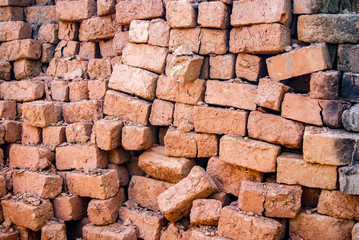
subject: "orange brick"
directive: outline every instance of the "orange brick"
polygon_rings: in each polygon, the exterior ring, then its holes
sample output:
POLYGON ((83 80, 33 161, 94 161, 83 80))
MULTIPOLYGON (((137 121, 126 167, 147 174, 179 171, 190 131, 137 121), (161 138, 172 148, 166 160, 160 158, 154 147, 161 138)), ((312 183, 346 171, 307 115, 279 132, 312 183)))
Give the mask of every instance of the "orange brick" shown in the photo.
POLYGON ((213 1, 209 2, 201 2, 198 6, 198 23, 201 27, 216 28, 224 29, 229 26, 229 21, 228 10, 227 5, 220 1, 213 1))
POLYGON ((41 72, 41 63, 38 61, 25 59, 21 59, 14 62, 14 66, 13 68, 14 74, 16 79, 24 79, 34 77, 40 74, 41 72))
POLYGON ((64 101, 62 102, 68 101, 69 97, 69 92, 68 83, 64 81, 58 80, 54 80, 56 81, 51 81, 51 95, 53 100, 58 101, 64 101))
POLYGON ((46 43, 57 44, 59 40, 58 37, 58 24, 50 23, 46 23, 48 24, 44 24, 39 28, 38 39, 38 40, 44 43, 46 43))
POLYGON ((129 34, 129 42, 134 43, 146 43, 148 42, 149 34, 149 29, 150 21, 144 20, 134 20, 130 23, 129 34))
POLYGON ((310 86, 310 96, 311 98, 322 99, 338 99, 339 97, 339 89, 340 79, 342 76, 341 72, 335 71, 319 71, 321 72, 312 73, 311 75, 310 86))
POLYGON ((44 83, 40 81, 33 79, 32 80, 28 80, 14 81, 3 82, 0 86, 1 86, 1 96, 4 100, 25 101, 33 101, 42 98, 44 94, 44 83))
POLYGON ((37 144, 41 143, 42 139, 42 135, 41 128, 31 126, 26 124, 22 124, 22 136, 21 143, 24 144, 37 144))
POLYGON ((63 21, 68 21, 72 22, 77 21, 81 21, 91 17, 96 14, 96 1, 92 0, 81 0, 79 1, 56 1, 56 11, 58 20, 63 21))
POLYGON ((150 113, 151 103, 133 97, 116 91, 110 90, 106 92, 103 110, 104 114, 111 115, 119 117, 123 120, 127 120, 145 125, 149 124, 148 123, 148 118, 150 113))
POLYGON ((222 203, 220 201, 213 199, 197 199, 193 201, 193 203, 190 214, 190 220, 192 224, 201 225, 218 225, 219 220, 222 207, 222 203))
POLYGON ((77 55, 78 55, 80 44, 79 42, 75 41, 69 41, 61 40, 56 47, 54 55, 54 57, 59 58, 69 58, 67 57, 73 58, 77 55))
POLYGON ((54 157, 52 152, 46 147, 28 146, 18 144, 14 144, 10 146, 9 161, 9 167, 14 168, 36 169, 40 169, 40 170, 44 169, 48 167, 52 161, 54 157))
POLYGON ((192 206, 192 202, 196 199, 205 198, 217 191, 217 187, 213 181, 207 173, 200 166, 194 166, 187 177, 175 185, 165 191, 158 196, 158 200, 159 208, 166 218, 172 222, 176 221, 188 214, 192 206), (178 194, 181 189, 187 189, 188 187, 192 190, 183 192, 185 193, 178 194), (192 182, 196 182, 195 186, 192 182))
POLYGON ((2 6, 0 9, 0 21, 23 21, 23 8, 19 7, 7 6, 2 6))
POLYGON ((198 55, 193 54, 191 55, 178 55, 174 54, 167 58, 170 59, 167 64, 166 73, 168 77, 172 80, 174 80, 182 84, 195 81, 199 77, 203 61, 203 57, 198 55))
POLYGON ((129 31, 118 31, 115 35, 113 39, 113 49, 118 55, 122 55, 122 52, 126 45, 127 45, 128 41, 128 39, 129 31))
POLYGON ((53 220, 55 221, 48 221, 41 229, 41 240, 52 240, 50 239, 66 240, 67 238, 66 231, 66 227, 65 223, 57 221, 53 220))
POLYGON ((15 61, 21 59, 29 59, 36 60, 40 59, 41 55, 41 42, 36 40, 30 39, 25 39, 23 40, 15 40, 8 42, 4 42, 0 47, 0 58, 1 58, 8 61, 15 61))
POLYGON ((119 27, 118 23, 115 20, 115 16, 113 13, 113 15, 94 17, 87 19, 82 22, 81 21, 79 32, 79 40, 82 41, 96 41, 102 39, 108 39, 113 38, 119 27))
POLYGON ((7 120, 6 119, 3 123, 3 125, 5 129, 5 142, 10 143, 14 143, 21 140, 22 136, 22 123, 17 121, 7 120))
POLYGON ((279 146, 255 140, 239 137, 226 135, 221 138, 220 142, 219 151, 220 160, 224 161, 224 162, 239 166, 244 167, 263 172, 275 172, 276 164, 276 159, 279 154, 281 149, 279 146))
POLYGON ((66 103, 62 106, 63 114, 64 121, 67 123, 74 123, 84 121, 94 121, 98 120, 102 118, 102 104, 100 101, 96 100, 91 100, 87 101, 85 100, 83 101, 67 103, 66 103))
POLYGON ((78 39, 79 25, 79 23, 73 22, 59 21, 59 25, 58 38, 61 40, 68 40, 66 41, 74 40, 78 39))
POLYGON ((89 100, 103 99, 108 88, 108 80, 104 80, 100 79, 101 80, 90 80, 86 83, 88 83, 89 100))
MULTIPOLYGON (((105 58, 110 57, 108 58, 117 57, 118 54, 115 51, 113 45, 113 38, 108 39, 100 40, 99 39, 99 44, 100 52, 101 56, 105 58)), ((115 59, 111 59, 112 66, 114 66, 112 62, 115 59)))
POLYGON ((115 1, 99 0, 97 2, 97 13, 100 17, 101 16, 107 15, 115 13, 115 1))
POLYGON ((118 164, 122 164, 126 163, 130 161, 130 156, 129 152, 125 150, 121 147, 122 148, 117 148, 109 152, 109 163, 118 164))
POLYGON ((194 119, 194 106, 180 103, 176 103, 175 105, 174 116, 173 125, 177 127, 179 130, 187 132, 191 131, 194 127, 193 123, 194 119))
POLYGON ((119 180, 120 187, 121 186, 127 186, 129 183, 130 179, 129 172, 125 166, 114 164, 109 164, 108 167, 110 169, 115 169, 117 173, 119 180))
POLYGON ((190 28, 188 29, 171 29, 170 34, 169 46, 169 50, 170 52, 174 52, 176 50, 181 47, 185 47, 185 49, 189 49, 190 50, 194 53, 198 54, 200 47, 200 34, 202 30, 199 28, 190 28))
MULTIPOLYGON (((8 61, 1 59, 0 60, 0 79, 6 80, 10 80, 11 78, 12 67, 8 61)), ((0 8, 0 12, 1 10, 3 8, 0 8)))
POLYGON ((122 132, 122 145, 124 149, 129 150, 135 150, 137 151, 147 149, 151 147, 152 147, 153 143, 154 143, 155 135, 154 129, 152 127, 144 126, 127 125, 123 127, 122 132))
POLYGON ((108 151, 112 150, 116 148, 121 145, 121 133, 123 124, 121 121, 109 120, 101 119, 103 120, 96 121, 94 125, 93 132, 94 135, 95 133, 95 138, 96 144, 100 149, 108 151))
POLYGON ((147 151, 143 153, 139 156, 138 165, 145 173, 157 179, 159 179, 174 183, 177 183, 188 175, 193 166, 195 166, 195 162, 191 159, 169 157, 165 155, 165 149, 161 146, 157 146, 159 147, 154 147, 147 151))
POLYGON ((166 8, 166 18, 168 23, 171 28, 191 28, 196 26, 196 18, 197 16, 195 8, 188 2, 175 1, 171 1, 167 3, 166 8))
POLYGON ((279 82, 271 80, 272 79, 266 78, 260 78, 257 90, 256 104, 259 106, 271 109, 276 111, 280 111, 283 98, 285 94, 289 89, 287 86, 279 82))
POLYGON ((148 44, 163 47, 168 47, 169 45, 170 32, 170 28, 166 20, 160 19, 154 19, 150 21, 149 31, 149 35, 148 44))
POLYGON ((61 146, 56 148, 56 168, 59 170, 67 170, 79 168, 84 168, 88 169, 95 168, 106 168, 108 161, 108 157, 107 152, 105 152, 92 145, 70 145, 66 146, 61 146))
POLYGON ((91 136, 92 130, 92 124, 90 123, 73 123, 75 124, 70 124, 66 126, 66 136, 67 142, 72 143, 85 143, 89 141, 91 136))
POLYGON ((174 106, 172 102, 164 101, 159 99, 155 99, 152 105, 151 112, 149 120, 151 124, 151 125, 158 126, 167 126, 171 125, 173 117, 174 106))
POLYGON ((97 51, 97 47, 95 42, 81 42, 80 44, 79 53, 78 55, 82 58, 88 59, 92 59, 96 57, 97 51))
POLYGON ((304 161, 302 156, 298 154, 288 153, 283 153, 278 157, 277 162, 277 177, 276 179, 278 183, 293 184, 297 184, 308 187, 312 188, 331 189, 336 189, 337 185, 337 166, 328 166, 316 164, 308 163, 304 161))
POLYGON ((210 69, 210 78, 213 79, 230 79, 234 78, 235 66, 235 55, 231 54, 227 54, 225 55, 210 55, 209 59, 210 69))
POLYGON ((111 72, 112 72, 110 59, 90 59, 89 61, 88 68, 87 72, 88 72, 90 78, 93 79, 106 79, 111 77, 111 72))
POLYGON ((217 156, 209 159, 206 170, 218 187, 219 191, 223 191, 223 192, 232 194, 238 196, 240 190, 241 184, 244 181, 261 182, 263 178, 263 173, 253 170, 238 166, 226 163, 227 162, 221 161, 217 156))
POLYGON ((55 50, 55 45, 48 43, 43 43, 42 46, 42 53, 41 60, 40 58, 41 63, 50 63, 50 62, 54 56, 55 50))
POLYGON ((22 21, 3 21, 5 22, 0 22, 0 32, 1 30, 2 34, 0 37, 0 41, 4 42, 9 41, 23 39, 27 39, 31 38, 32 29, 30 24, 26 23, 22 21))
POLYGON ((83 197, 88 197, 102 199, 107 199, 112 197, 116 195, 119 190, 119 182, 117 173, 114 169, 109 170, 101 169, 95 169, 89 172, 78 171, 72 172, 66 172, 66 180, 69 192, 83 197))
POLYGON ((58 117, 56 113, 55 105, 51 102, 41 101, 35 101, 37 102, 25 103, 22 107, 22 116, 24 123, 33 126, 41 127, 45 127, 52 123, 54 123, 58 121, 58 117))
POLYGON ((53 201, 54 216, 64 221, 78 220, 83 218, 86 216, 87 212, 87 205, 88 201, 84 198, 75 195, 69 194, 61 194, 60 196, 56 197, 53 201))
POLYGON ((201 28, 200 41, 201 45, 199 51, 200 55, 215 54, 224 54, 227 52, 228 48, 228 31, 226 30, 212 29, 201 28))
POLYGON ((233 28, 230 32, 229 48, 230 52, 235 53, 239 53, 243 52, 245 53, 264 54, 273 54, 280 53, 284 51, 284 47, 290 44, 290 33, 289 29, 285 26, 277 23, 271 24, 260 24, 256 25, 233 28))
POLYGON ((19 232, 17 231, 12 231, 14 232, 7 231, 9 232, 1 232, 0 234, 0 238, 6 240, 18 240, 19 238, 19 232))
POLYGON ((43 143, 46 145, 56 145, 66 142, 66 138, 65 131, 66 127, 64 126, 51 126, 49 127, 43 128, 42 135, 43 143))
POLYGON ((93 226, 90 224, 86 224, 88 225, 84 226, 82 231, 83 233, 83 238, 87 240, 105 239, 122 240, 136 240, 137 238, 137 233, 135 227, 130 226, 126 226, 120 223, 115 223, 107 226, 93 226))

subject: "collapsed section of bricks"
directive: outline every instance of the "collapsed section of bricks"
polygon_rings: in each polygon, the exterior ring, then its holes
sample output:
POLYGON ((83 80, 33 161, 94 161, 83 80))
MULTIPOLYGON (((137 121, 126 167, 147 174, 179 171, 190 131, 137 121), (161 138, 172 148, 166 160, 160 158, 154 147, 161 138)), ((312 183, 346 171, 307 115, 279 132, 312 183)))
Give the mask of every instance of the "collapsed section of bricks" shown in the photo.
POLYGON ((105 0, 0 0, 0 157, 1 161, 0 178, 0 239, 8 240, 27 239, 75 239, 162 240, 289 239, 296 240, 359 239, 359 57, 359 0, 223 0, 219 1, 105 0))

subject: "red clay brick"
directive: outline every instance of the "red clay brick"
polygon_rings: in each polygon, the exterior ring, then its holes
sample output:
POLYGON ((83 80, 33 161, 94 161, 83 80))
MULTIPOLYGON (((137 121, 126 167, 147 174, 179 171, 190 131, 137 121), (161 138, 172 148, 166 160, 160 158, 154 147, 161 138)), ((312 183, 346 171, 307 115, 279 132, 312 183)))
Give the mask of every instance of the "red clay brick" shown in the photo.
POLYGON ((333 166, 328 166, 316 164, 308 163, 304 161, 302 156, 298 154, 288 153, 283 153, 278 157, 277 162, 277 175, 276 179, 278 183, 293 184, 297 184, 308 187, 312 188, 331 189, 336 189, 337 185, 337 167, 333 166))
POLYGON ((83 197, 88 197, 102 199, 107 199, 112 197, 116 195, 119 190, 119 182, 117 173, 114 169, 109 170, 101 169, 95 169, 89 172, 83 172, 79 171, 75 172, 66 172, 66 180, 69 192, 83 197))
POLYGON ((194 110, 194 115, 193 120, 195 128, 195 131, 200 132, 216 134, 234 134, 242 136, 246 136, 246 129, 247 119, 248 113, 244 111, 219 108, 210 107, 202 106, 195 106, 193 112, 194 110))
POLYGON ((0 21, 23 21, 23 8, 20 7, 4 6, 0 8, 0 21))
POLYGON ((28 101, 33 101, 43 97, 44 93, 44 83, 40 81, 34 79, 32 80, 28 80, 14 81, 4 82, 0 85, 1 87, 1 97, 5 100, 23 101, 27 102, 28 101))
POLYGON ((3 125, 5 129, 5 142, 10 143, 14 143, 21 140, 22 136, 22 123, 17 121, 7 120, 6 119, 3 123, 3 125))
POLYGON ((166 69, 166 73, 168 77, 172 80, 174 80, 182 84, 191 82, 195 81, 199 77, 203 61, 203 57, 198 55, 192 54, 194 55, 178 55, 174 54, 172 55, 171 56, 171 60, 170 60, 166 69))
POLYGON ((30 24, 20 21, 3 21, 5 22, 0 22, 0 30, 2 33, 0 36, 0 41, 4 42, 8 41, 31 38, 32 29, 30 24))
POLYGON ((275 23, 290 24, 291 18, 291 10, 292 4, 290 0, 256 0, 252 1, 233 1, 233 8, 231 18, 231 25, 236 27, 241 26, 247 25, 251 25, 263 23, 275 23))
POLYGON ((79 168, 84 168, 88 169, 95 168, 106 168, 108 161, 108 157, 107 153, 99 149, 93 145, 70 145, 66 146, 61 146, 56 148, 56 168, 59 170, 69 170, 79 168))
POLYGON ((215 54, 224 54, 227 52, 228 48, 228 30, 210 29, 202 28, 201 30, 200 39, 201 45, 199 51, 200 55, 215 54))
POLYGON ((87 81, 85 80, 81 80, 79 81, 73 81, 68 84, 69 90, 69 100, 72 101, 87 100, 88 98, 88 92, 87 81))
POLYGON ((159 146, 150 149, 150 150, 145 152, 139 156, 138 165, 145 173, 157 179, 165 180, 173 183, 177 183, 188 175, 193 166, 195 166, 195 162, 191 159, 169 157, 165 155, 165 150, 163 146, 159 146))
POLYGON ((235 55, 231 54, 227 54, 225 55, 210 55, 209 59, 210 71, 210 78, 213 79, 230 79, 234 78, 235 68, 235 55))
POLYGON ((101 80, 90 80, 87 82, 88 84, 89 99, 92 100, 103 99, 108 88, 108 80, 104 80, 100 79, 101 80))
POLYGON ((87 71, 91 79, 106 79, 111 77, 111 64, 110 59, 90 59, 88 64, 88 68, 87 71))
POLYGON ((57 45, 55 50, 54 57, 59 58, 69 58, 67 57, 73 58, 78 54, 80 46, 80 42, 74 41, 69 41, 61 40, 58 45, 57 45))
POLYGON ((201 2, 198 7, 198 23, 201 27, 216 28, 224 29, 229 26, 229 21, 228 10, 227 5, 220 1, 213 1, 209 2, 201 2))
POLYGON ((120 223, 116 223, 106 226, 93 226, 89 224, 83 227, 83 239, 86 240, 94 240, 98 239, 109 240, 135 240, 137 239, 137 235, 136 230, 134 227, 130 226, 126 226, 120 223))
POLYGON ((66 136, 67 142, 72 143, 85 143, 89 141, 91 136, 92 130, 92 124, 90 123, 75 123, 66 126, 66 136))
POLYGON ((128 190, 128 196, 130 200, 139 204, 144 207, 154 210, 159 210, 157 199, 158 195, 160 194, 169 188, 173 186, 173 184, 167 182, 149 178, 140 176, 133 176, 131 179, 128 190))
POLYGON ((80 45, 78 56, 82 58, 89 59, 87 60, 95 58, 97 54, 97 46, 95 42, 81 42, 80 45))
POLYGON ((59 175, 46 173, 26 171, 24 172, 15 172, 12 174, 13 180, 13 190, 14 194, 21 193, 31 193, 45 199, 53 199, 62 192, 62 188, 63 180, 59 175))
POLYGON ((222 207, 222 203, 220 201, 212 199, 197 199, 193 201, 193 203, 190 214, 190 220, 192 224, 201 225, 218 225, 218 223, 222 207))
POLYGON ((25 103, 22 107, 22 116, 24 123, 32 126, 41 127, 45 127, 49 125, 58 121, 58 117, 56 111, 55 106, 52 102, 40 101, 35 101, 37 102, 25 103))
POLYGON ((322 109, 319 104, 318 100, 310 98, 304 95, 297 94, 291 93, 286 93, 283 100, 281 110, 281 116, 287 118, 298 121, 315 125, 319 126, 323 125, 321 114, 322 109))
POLYGON ((68 83, 64 81, 60 80, 54 80, 56 81, 51 81, 51 95, 53 100, 57 101, 61 101, 63 102, 68 101, 69 97, 69 92, 68 83))
POLYGON ((192 202, 196 199, 205 198, 217 191, 217 186, 207 173, 200 166, 194 166, 187 177, 175 185, 165 191, 158 196, 158 202, 160 210, 169 221, 174 222, 178 220, 184 216, 188 214, 192 206, 192 202), (191 189, 191 191, 187 191, 184 189, 191 189))
POLYGON ((227 206, 222 209, 219 222, 218 228, 219 236, 222 236, 235 239, 245 239, 249 240, 262 239, 273 239, 279 240, 281 235, 282 225, 278 221, 260 216, 257 216, 252 214, 250 215, 245 212, 241 211, 235 206, 227 206))
POLYGON ((122 64, 115 65, 115 66, 109 82, 109 88, 136 95, 149 100, 153 100, 155 97, 155 91, 158 75, 148 71, 141 69, 122 64))
POLYGON ((130 23, 129 34, 129 42, 136 43, 146 43, 148 42, 149 34, 149 29, 150 21, 144 20, 134 20, 130 23))
POLYGON ((61 40, 65 40, 69 41, 71 40, 75 40, 78 38, 79 28, 79 23, 73 22, 67 22, 59 21, 59 25, 58 38, 61 40))
POLYGON ((42 139, 42 135, 41 128, 31 126, 26 124, 22 124, 22 136, 21 143, 24 144, 37 144, 41 143, 42 139))
POLYGON ((170 126, 172 122, 173 117, 174 107, 173 103, 166 101, 161 100, 159 99, 155 99, 152 105, 151 112, 149 120, 151 124, 151 125, 158 126, 170 126))
POLYGON ((78 220, 83 218, 86 216, 87 212, 87 205, 88 201, 84 198, 80 197, 76 195, 68 194, 61 194, 61 195, 55 198, 52 203, 53 204, 54 214, 55 217, 60 219, 64 221, 78 220))
POLYGON ((26 198, 26 194, 23 198, 17 199, 13 197, 9 199, 1 201, 2 208, 3 210, 3 214, 5 219, 9 218, 12 222, 14 224, 24 227, 28 228, 34 231, 40 230, 41 228, 49 218, 53 216, 53 211, 52 206, 49 200, 41 199, 33 196, 26 198))
POLYGON ((145 126, 127 125, 123 127, 122 132, 122 145, 124 149, 129 150, 135 150, 137 151, 146 149, 151 148, 153 144, 155 139, 155 133, 153 128, 151 127, 145 126))
MULTIPOLYGON (((0 175, 0 196, 2 197, 6 195, 7 193, 6 178, 4 175, 0 175)), ((3 218, 2 214, 2 210, 1 209, 0 218, 3 218)))
POLYGON ((25 21, 31 25, 36 26, 38 26, 52 22, 56 22, 57 20, 56 11, 56 7, 55 5, 51 5, 45 6, 36 5, 34 6, 30 6, 26 8, 24 8, 24 11, 25 21))
POLYGON ((53 220, 55 221, 48 221, 41 229, 41 240, 49 240, 54 239, 63 240, 67 240, 66 229, 65 223, 57 221, 53 220))
POLYGON ((121 165, 113 164, 109 164, 108 167, 108 169, 115 169, 117 173, 119 180, 120 187, 121 186, 127 186, 129 184, 130 180, 129 172, 128 171, 126 167, 121 165))
POLYGON ((133 97, 113 90, 109 90, 106 92, 103 110, 104 114, 111 115, 118 117, 123 120, 127 120, 145 125, 149 124, 148 123, 148 118, 150 113, 151 103, 133 97))
POLYGON ((48 148, 42 147, 30 146, 26 146, 18 144, 14 144, 10 146, 9 161, 9 167, 14 168, 37 169, 41 170, 47 168, 50 164, 54 158, 53 154, 48 148))
POLYGON ((117 148, 109 152, 109 163, 118 164, 122 164, 126 163, 130 161, 130 156, 129 152, 125 150, 121 147, 122 148, 117 148))
POLYGON ((160 19, 154 19, 150 21, 149 32, 149 36, 148 43, 151 45, 163 47, 168 47, 169 45, 170 32, 170 28, 166 20, 160 19))
POLYGON ((56 145, 66 142, 66 138, 65 131, 66 127, 64 126, 51 126, 43 129, 42 134, 43 143, 46 145, 56 145))
POLYGON ((129 31, 118 31, 115 35, 113 39, 113 49, 118 55, 122 55, 122 52, 125 47, 127 44, 128 43, 129 31))
POLYGON ((108 15, 110 16, 98 17, 94 17, 83 21, 80 26, 79 33, 79 40, 82 41, 96 41, 102 39, 108 39, 113 38, 119 27, 115 20, 115 15, 108 15))
POLYGON ((58 20, 63 21, 68 21, 72 22, 77 21, 81 21, 91 17, 96 14, 96 1, 92 0, 81 0, 79 1, 56 1, 56 11, 58 20))
POLYGON ((230 32, 229 50, 233 53, 242 53, 240 52, 259 54, 274 54, 283 52, 285 46, 290 45, 290 31, 286 26, 276 23, 272 24, 260 24, 256 25, 233 28, 230 32))
POLYGON ((15 40, 8 42, 3 43, 0 47, 0 58, 1 58, 8 61, 15 61, 21 59, 29 59, 36 60, 40 59, 41 55, 41 42, 36 40, 30 39, 25 39, 23 40, 15 40))
POLYGON ((342 75, 341 72, 335 71, 319 71, 321 72, 312 73, 311 75, 310 86, 310 96, 311 98, 322 99, 334 99, 334 100, 339 98, 339 88, 340 80, 342 75))
POLYGON ((269 58, 266 60, 268 71, 270 78, 277 81, 303 75, 321 70, 331 68, 331 62, 329 54, 327 47, 325 43, 317 43, 303 48, 269 58), (289 69, 283 66, 290 66, 289 69), (292 62, 288 65, 288 61, 292 62))
POLYGON ((187 132, 191 131, 194 127, 193 123, 194 115, 194 106, 180 103, 176 103, 175 105, 174 116, 173 125, 177 127, 179 130, 187 132))
POLYGON ((135 226, 138 232, 138 237, 147 240, 152 240, 159 239, 161 230, 165 226, 166 222, 164 217, 161 213, 157 212, 150 211, 140 207, 135 203, 131 201, 126 201, 119 209, 119 218, 123 221, 128 221, 132 222, 135 226))
MULTIPOLYGON (((0 79, 5 80, 10 80, 11 78, 12 67, 8 61, 1 59, 0 60, 0 79)), ((0 10, 1 12, 1 7, 0 10)))
POLYGON ((121 133, 123 124, 121 121, 109 120, 102 119, 94 123, 93 134, 95 134, 96 143, 97 147, 98 147, 103 150, 109 151, 114 149, 121 145, 121 133))
POLYGON ((218 139, 217 135, 207 134, 203 134, 192 132, 188 133, 182 132, 178 130, 173 128, 168 130, 164 139, 165 145, 165 149, 166 155, 176 157, 194 158, 199 157, 199 158, 204 157, 211 157, 217 155, 218 151, 218 139))
POLYGON ((196 26, 196 18, 197 16, 195 8, 188 2, 176 1, 171 1, 167 3, 166 8, 166 18, 168 23, 171 28, 191 28, 196 26))
POLYGON ((219 191, 221 191, 232 194, 238 196, 240 190, 241 184, 244 181, 261 182, 263 178, 263 173, 253 170, 238 166, 226 163, 227 162, 221 161, 217 156, 209 159, 206 170, 218 187, 219 191))
POLYGON ((9 232, 0 232, 0 238, 4 240, 19 240, 19 232, 17 231, 12 231, 14 232, 7 231, 9 232))
POLYGON ((257 86, 243 83, 225 82, 221 81, 209 80, 206 85, 206 90, 205 103, 223 106, 234 107, 249 110, 256 110, 256 105, 255 100, 256 96, 257 86))
POLYGON ((346 220, 323 215, 315 213, 309 214, 311 213, 302 212, 294 219, 290 220, 289 232, 296 235, 309 240, 314 240, 334 239, 332 240, 341 239, 351 239, 351 231, 354 225, 353 221, 346 220))
POLYGON ((181 47, 185 47, 185 49, 189 49, 190 50, 194 53, 198 54, 200 47, 200 35, 202 30, 199 28, 190 28, 188 29, 171 29, 170 34, 169 46, 169 50, 170 52, 174 52, 176 50, 181 47))
POLYGON ((46 23, 48 24, 44 24, 39 28, 38 39, 38 40, 44 43, 46 43, 57 44, 59 40, 58 37, 58 24, 50 23, 46 23))
POLYGON ((104 0, 98 0, 97 3, 97 13, 100 17, 101 16, 107 15, 115 13, 115 3, 117 2, 110 0, 112 1, 104 0))
POLYGON ((272 79, 266 78, 260 78, 257 90, 256 104, 259 106, 271 109, 276 111, 280 111, 283 98, 285 94, 289 89, 289 87, 279 82, 271 80, 272 79))
POLYGON ((288 148, 293 148, 297 149, 301 148, 302 144, 305 125, 301 123, 286 119, 276 115, 264 113, 257 111, 253 111, 249 114, 248 121, 248 133, 249 137, 256 139, 263 140, 272 143, 282 145, 288 148))
POLYGON ((166 228, 162 230, 161 238, 159 239, 164 240, 169 240, 174 239, 183 240, 190 239, 190 238, 192 234, 192 228, 188 228, 189 222, 188 222, 185 220, 181 221, 181 219, 179 222, 173 223, 168 224, 166 228))
POLYGON ((67 123, 74 123, 84 121, 94 121, 98 120, 102 118, 102 104, 100 101, 94 100, 90 100, 88 101, 81 101, 77 102, 65 103, 62 108, 64 121, 67 123))
POLYGON ((24 79, 34 77, 40 74, 41 72, 41 63, 38 61, 25 59, 21 59, 14 62, 14 66, 13 68, 14 74, 16 79, 24 79))
POLYGON ((275 172, 276 163, 276 159, 279 154, 281 149, 279 146, 255 140, 239 137, 226 135, 221 138, 220 142, 219 151, 220 160, 232 164, 239 166, 244 167, 263 172, 275 172))
POLYGON ((42 46, 42 53, 41 60, 40 58, 41 63, 50 63, 50 62, 54 56, 55 50, 55 45, 47 43, 43 43, 42 46))

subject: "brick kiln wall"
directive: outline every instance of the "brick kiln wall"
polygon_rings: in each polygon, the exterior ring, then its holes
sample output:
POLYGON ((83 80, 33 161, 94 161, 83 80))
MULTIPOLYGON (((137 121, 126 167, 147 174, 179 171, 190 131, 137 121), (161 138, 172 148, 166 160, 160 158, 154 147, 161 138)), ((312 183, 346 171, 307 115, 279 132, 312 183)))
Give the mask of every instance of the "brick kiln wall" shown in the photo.
POLYGON ((0 118, 0 158, 3 166, 0 171, 0 240, 31 239, 137 239, 154 240, 297 239, 318 240, 359 238, 359 164, 359 79, 359 2, 339 0, 293 0, 255 0, 189 1, 153 0, 0 0, 0 118))

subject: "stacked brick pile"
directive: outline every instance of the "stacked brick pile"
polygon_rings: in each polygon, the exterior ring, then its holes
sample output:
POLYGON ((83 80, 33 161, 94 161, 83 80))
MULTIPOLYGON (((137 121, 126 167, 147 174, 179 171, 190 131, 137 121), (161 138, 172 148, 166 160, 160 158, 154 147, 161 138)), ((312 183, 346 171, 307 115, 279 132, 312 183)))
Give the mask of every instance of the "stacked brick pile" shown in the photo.
POLYGON ((0 118, 0 136, 2 165, 0 181, 1 211, 0 239, 138 239, 153 240, 298 239, 359 239, 359 140, 359 14, 358 1, 289 0, 191 1, 133 0, 129 1, 102 0, 0 0, 0 118))

